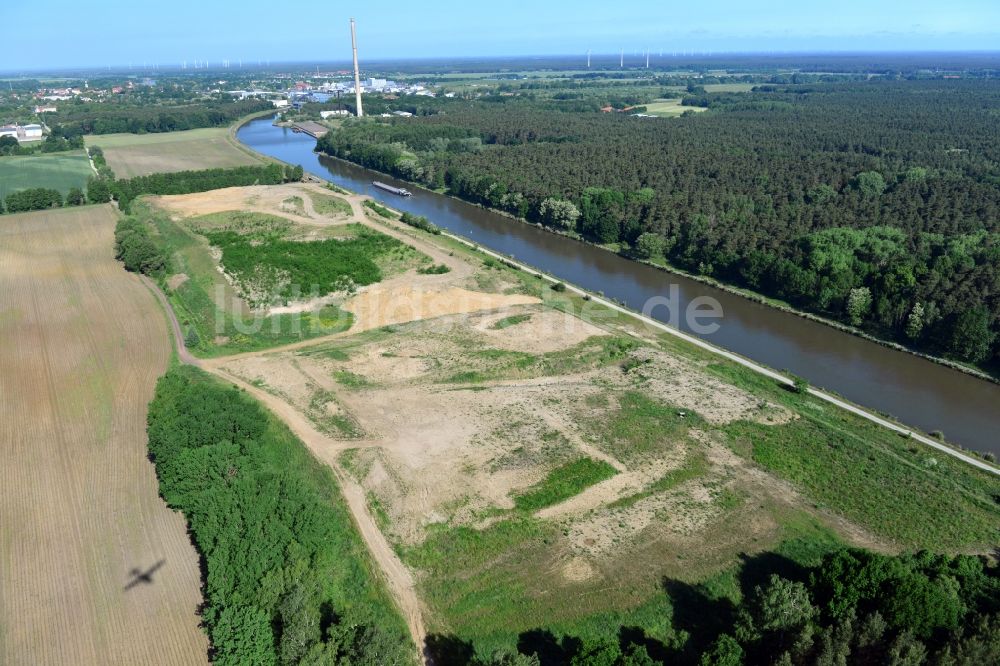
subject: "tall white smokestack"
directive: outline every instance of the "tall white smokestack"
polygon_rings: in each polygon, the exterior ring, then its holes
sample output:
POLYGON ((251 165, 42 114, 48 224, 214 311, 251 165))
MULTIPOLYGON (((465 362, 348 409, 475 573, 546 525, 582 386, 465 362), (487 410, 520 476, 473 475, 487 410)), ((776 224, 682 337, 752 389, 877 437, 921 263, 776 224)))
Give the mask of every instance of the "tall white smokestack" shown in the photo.
POLYGON ((355 21, 352 17, 350 20, 354 70, 354 76, 356 100, 356 114, 358 118, 363 116, 358 59, 356 35, 355 21))

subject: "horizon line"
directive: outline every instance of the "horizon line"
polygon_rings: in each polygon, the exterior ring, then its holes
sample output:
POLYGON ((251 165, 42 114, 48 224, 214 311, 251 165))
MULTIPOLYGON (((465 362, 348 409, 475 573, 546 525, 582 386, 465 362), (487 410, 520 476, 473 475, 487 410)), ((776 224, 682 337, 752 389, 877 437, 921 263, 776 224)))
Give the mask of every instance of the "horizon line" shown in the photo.
MULTIPOLYGON (((242 65, 233 66, 241 58, 217 58, 205 61, 176 59, 137 66, 136 62, 80 65, 55 65, 43 67, 0 70, 0 76, 15 76, 33 73, 91 72, 118 73, 125 71, 233 71, 261 69, 293 65, 351 64, 351 58, 278 60, 262 58, 242 58, 242 65), (207 62, 210 66, 201 68, 183 67, 187 62, 207 62), (231 65, 227 68, 221 64, 227 60, 231 65)), ((719 59, 729 57, 757 57, 832 56, 836 57, 855 56, 944 56, 1000 56, 1000 49, 926 49, 837 49, 809 50, 787 49, 717 51, 713 50, 683 50, 667 52, 659 49, 648 49, 651 58, 662 60, 719 59)), ((377 56, 366 59, 370 63, 381 64, 453 61, 457 63, 480 60, 495 61, 526 59, 547 60, 573 58, 586 59, 586 50, 553 54, 539 54, 438 56, 377 56)), ((613 57, 616 62, 620 56, 620 51, 591 53, 591 58, 613 57)), ((645 52, 637 57, 632 49, 625 57, 645 61, 645 52)))

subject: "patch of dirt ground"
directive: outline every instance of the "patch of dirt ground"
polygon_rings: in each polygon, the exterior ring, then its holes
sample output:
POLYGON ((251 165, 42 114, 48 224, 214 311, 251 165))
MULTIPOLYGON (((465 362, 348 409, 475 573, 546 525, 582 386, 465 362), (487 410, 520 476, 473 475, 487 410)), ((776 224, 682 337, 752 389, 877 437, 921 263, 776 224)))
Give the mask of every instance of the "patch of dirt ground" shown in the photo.
POLYGON ((538 303, 538 298, 517 294, 508 295, 484 293, 453 287, 441 290, 431 290, 417 289, 408 284, 398 285, 378 284, 367 289, 345 302, 343 308, 355 315, 355 322, 351 330, 363 330, 454 314, 506 308, 515 305, 538 303))
POLYGON ((315 217, 311 199, 306 195, 310 191, 328 192, 319 186, 302 184, 285 184, 283 185, 261 185, 241 187, 233 187, 188 194, 154 196, 148 198, 155 204, 185 217, 191 217, 223 212, 244 210, 267 213, 282 216, 297 222, 303 221, 303 216, 292 211, 286 201, 291 197, 299 197, 303 199, 305 217, 315 217))
POLYGON ((483 318, 476 322, 471 322, 471 327, 482 334, 486 343, 500 349, 538 353, 552 352, 576 345, 592 336, 607 334, 604 330, 582 319, 555 310, 543 309, 513 308, 502 313, 483 318), (527 320, 501 328, 496 328, 498 323, 515 316, 528 316, 527 320))
MULTIPOLYGON (((650 396, 698 413, 711 425, 768 416, 763 422, 782 423, 792 414, 710 376, 696 364, 647 347, 629 353, 639 369, 625 374, 619 364, 561 375, 480 382, 470 386, 441 382, 456 367, 462 367, 477 350, 539 351, 568 349, 606 331, 561 312, 515 301, 526 298, 457 291, 432 293, 423 312, 396 304, 398 298, 384 293, 370 300, 357 297, 354 303, 361 329, 373 329, 422 315, 433 317, 354 343, 348 335, 340 346, 342 358, 312 352, 279 354, 230 362, 225 369, 251 382, 266 382, 269 391, 282 396, 321 426, 309 405, 318 387, 336 399, 328 402, 339 416, 355 421, 364 435, 344 441, 343 450, 352 449, 354 469, 363 471, 359 480, 387 515, 391 538, 410 544, 422 542, 428 525, 442 523, 483 528, 514 507, 513 497, 541 480, 557 465, 582 456, 605 461, 618 471, 614 476, 536 514, 538 518, 565 523, 574 557, 602 557, 649 538, 686 539, 711 525, 724 511, 719 501, 734 478, 752 476, 760 484, 770 476, 741 464, 737 457, 707 440, 677 441, 655 457, 626 464, 614 456, 613 449, 597 450, 580 431, 580 414, 600 412, 588 399, 639 388, 650 396), (648 493, 645 489, 682 465, 699 445, 714 451, 706 475, 663 492, 648 493), (454 308, 458 293, 478 307, 494 304, 496 311, 434 317, 443 309, 454 308), (340 372, 356 378, 357 385, 346 387, 333 379, 340 372), (496 322, 516 316, 522 321, 497 329, 496 322), (634 502, 623 501, 641 494, 646 495, 634 502)), ((605 408, 610 413, 618 408, 613 397, 605 408)))

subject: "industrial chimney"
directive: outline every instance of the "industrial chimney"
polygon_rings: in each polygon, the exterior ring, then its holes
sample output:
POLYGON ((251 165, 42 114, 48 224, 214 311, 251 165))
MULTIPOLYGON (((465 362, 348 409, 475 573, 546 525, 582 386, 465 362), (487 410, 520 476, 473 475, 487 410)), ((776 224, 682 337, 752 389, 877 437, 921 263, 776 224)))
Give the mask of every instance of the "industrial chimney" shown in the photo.
POLYGON ((356 117, 363 117, 362 101, 360 83, 356 35, 355 21, 352 17, 350 20, 353 57, 356 104, 356 117))

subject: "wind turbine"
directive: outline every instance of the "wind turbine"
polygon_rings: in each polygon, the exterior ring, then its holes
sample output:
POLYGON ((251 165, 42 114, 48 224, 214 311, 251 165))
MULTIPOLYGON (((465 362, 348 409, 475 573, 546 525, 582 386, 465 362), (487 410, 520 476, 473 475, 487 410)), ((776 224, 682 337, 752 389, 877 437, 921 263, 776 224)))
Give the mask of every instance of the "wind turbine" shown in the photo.
POLYGON ((620 52, 620 68, 623 68, 624 64, 624 49, 622 48, 620 52))
POLYGON ((587 68, 590 69, 591 67, 591 50, 588 49, 587 56, 587 68))

